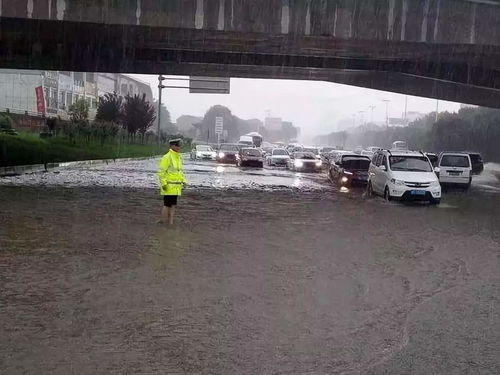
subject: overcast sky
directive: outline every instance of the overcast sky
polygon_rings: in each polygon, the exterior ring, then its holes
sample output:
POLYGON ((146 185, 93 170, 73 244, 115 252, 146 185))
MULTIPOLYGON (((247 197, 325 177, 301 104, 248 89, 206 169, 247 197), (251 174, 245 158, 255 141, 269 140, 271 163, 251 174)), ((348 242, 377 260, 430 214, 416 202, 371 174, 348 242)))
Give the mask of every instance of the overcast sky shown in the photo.
MULTIPOLYGON (((219 94, 189 94, 188 90, 180 89, 164 89, 162 101, 171 112, 173 121, 183 114, 202 116, 212 105, 219 104, 226 106, 237 116, 243 119, 257 118, 263 120, 268 110, 272 117, 280 117, 293 123, 301 128, 301 133, 306 137, 338 130, 338 121, 347 118, 351 119, 355 113, 358 124, 363 116, 366 120, 370 120, 370 106, 374 105, 373 118, 375 122, 384 122, 386 109, 383 99, 389 99, 389 117, 401 117, 404 111, 405 95, 326 82, 267 79, 241 79, 233 78, 231 82, 231 93, 227 95, 219 94)), ((426 113, 435 111, 437 100, 418 97, 408 96, 408 111, 417 111, 426 113)), ((137 74, 133 76, 150 83, 155 99, 158 95, 158 81, 156 75, 147 75, 137 74)), ((460 108, 458 103, 439 101, 439 111, 456 111, 460 108)), ((187 81, 172 81, 166 83, 170 85, 186 85, 187 81)))

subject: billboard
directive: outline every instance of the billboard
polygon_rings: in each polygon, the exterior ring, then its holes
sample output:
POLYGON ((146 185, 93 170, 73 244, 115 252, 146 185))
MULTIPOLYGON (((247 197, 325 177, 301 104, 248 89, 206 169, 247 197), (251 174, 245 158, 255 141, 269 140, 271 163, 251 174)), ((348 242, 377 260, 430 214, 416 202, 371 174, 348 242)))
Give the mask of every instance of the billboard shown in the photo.
POLYGON ((189 80, 189 93, 198 93, 221 94, 230 94, 230 78, 210 77, 195 77, 191 76, 189 80))
POLYGON ((37 112, 42 114, 45 115, 46 111, 46 104, 44 95, 44 91, 42 86, 37 86, 36 88, 35 86, 36 98, 37 108, 37 112))

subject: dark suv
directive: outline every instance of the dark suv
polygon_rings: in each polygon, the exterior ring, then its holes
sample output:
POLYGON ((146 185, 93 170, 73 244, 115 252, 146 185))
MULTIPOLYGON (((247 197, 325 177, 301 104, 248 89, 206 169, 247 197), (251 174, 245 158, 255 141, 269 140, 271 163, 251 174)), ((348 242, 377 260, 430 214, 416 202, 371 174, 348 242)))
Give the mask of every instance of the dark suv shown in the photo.
POLYGON ((484 169, 484 163, 480 153, 474 152, 468 152, 472 165, 472 173, 475 174, 480 174, 484 169))

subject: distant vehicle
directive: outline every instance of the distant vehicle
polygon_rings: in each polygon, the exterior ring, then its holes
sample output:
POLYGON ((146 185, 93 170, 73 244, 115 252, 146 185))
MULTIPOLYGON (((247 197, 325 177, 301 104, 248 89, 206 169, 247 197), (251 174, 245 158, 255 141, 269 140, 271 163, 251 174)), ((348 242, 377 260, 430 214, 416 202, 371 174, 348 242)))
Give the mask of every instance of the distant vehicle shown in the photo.
POLYGON ((365 150, 371 152, 375 153, 376 152, 381 150, 383 148, 376 146, 370 146, 365 149, 365 150))
POLYGON ((236 163, 238 154, 240 150, 240 146, 236 144, 232 144, 224 143, 225 144, 221 144, 216 158, 217 161, 223 163, 236 163))
POLYGON ((369 168, 368 187, 368 195, 371 196, 375 194, 383 195, 385 199, 389 201, 393 199, 401 200, 422 201, 427 201, 433 204, 439 204, 441 200, 441 186, 439 181, 427 156, 419 152, 403 150, 382 150, 375 153, 373 157, 369 168))
POLYGON ((320 170, 322 166, 322 161, 316 157, 317 156, 310 152, 295 152, 291 154, 287 164, 287 168, 294 171, 309 171, 314 172, 320 170))
POLYGON ((317 159, 321 159, 320 151, 319 148, 313 147, 303 147, 302 152, 309 152, 314 154, 317 159))
POLYGON ((363 147, 361 146, 357 146, 354 151, 355 154, 361 155, 362 151, 363 151, 363 147))
POLYGON ((392 143, 391 151, 392 150, 408 150, 407 144, 406 141, 396 141, 392 143))
POLYGON ((271 151, 271 152, 267 159, 267 161, 268 165, 273 166, 277 165, 282 166, 286 166, 288 161, 290 160, 290 155, 286 149, 282 148, 276 148, 271 151))
POLYGON ((438 157, 435 153, 425 153, 425 154, 429 159, 429 160, 433 166, 433 167, 437 167, 438 157))
POLYGON ((261 150, 257 148, 242 148, 239 153, 239 157, 237 157, 237 166, 241 167, 244 166, 250 166, 263 167, 264 162, 264 158, 261 150))
POLYGON ((472 173, 475 174, 481 174, 484 169, 484 163, 481 154, 474 152, 468 152, 472 165, 472 173))
POLYGON ((263 138, 259 133, 255 132, 250 132, 250 133, 240 136, 238 143, 238 144, 246 146, 255 147, 259 148, 262 146, 263 142, 263 138))
POLYGON ((362 150, 361 153, 362 156, 365 156, 371 159, 373 157, 374 153, 374 152, 367 150, 362 150))
POLYGON ((295 152, 299 152, 303 150, 303 146, 299 144, 294 143, 290 143, 286 148, 287 151, 291 154, 295 152))
POLYGON ((253 139, 251 136, 243 135, 245 136, 240 136, 240 138, 238 142, 238 144, 242 145, 247 146, 253 147, 254 146, 253 139))
POLYGON ((215 160, 217 155, 217 154, 213 149, 211 146, 205 145, 196 145, 192 150, 190 154, 190 159, 193 160, 215 160))
POLYGON ((326 157, 330 152, 335 150, 337 148, 328 146, 326 147, 321 147, 319 150, 321 157, 326 157))
POLYGON ((345 154, 339 154, 334 162, 330 164, 329 173, 330 179, 337 182, 340 186, 355 185, 366 185, 368 181, 368 172, 371 160, 366 156, 361 156, 353 153, 351 154, 347 153, 345 154))
POLYGON ((436 171, 438 174, 440 183, 444 185, 451 185, 462 186, 468 189, 470 187, 472 180, 472 165, 469 154, 465 153, 451 152, 442 152, 439 156, 438 165, 436 171))
POLYGON ((335 151, 331 151, 328 155, 328 162, 330 165, 333 161, 334 162, 338 155, 343 154, 350 154, 348 153, 354 154, 354 152, 353 151, 341 150, 333 150, 335 151))

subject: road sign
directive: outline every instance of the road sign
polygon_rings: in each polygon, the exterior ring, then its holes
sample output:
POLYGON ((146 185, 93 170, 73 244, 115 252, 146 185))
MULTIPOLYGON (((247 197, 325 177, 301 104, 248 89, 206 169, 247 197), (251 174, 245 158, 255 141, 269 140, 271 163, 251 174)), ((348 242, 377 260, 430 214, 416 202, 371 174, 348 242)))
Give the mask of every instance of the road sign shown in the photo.
POLYGON ((195 77, 191 76, 189 80, 189 87, 190 93, 198 93, 221 94, 230 94, 230 78, 210 77, 195 77))
POLYGON ((223 133, 223 117, 216 117, 215 120, 215 133, 220 135, 221 134, 223 133))

